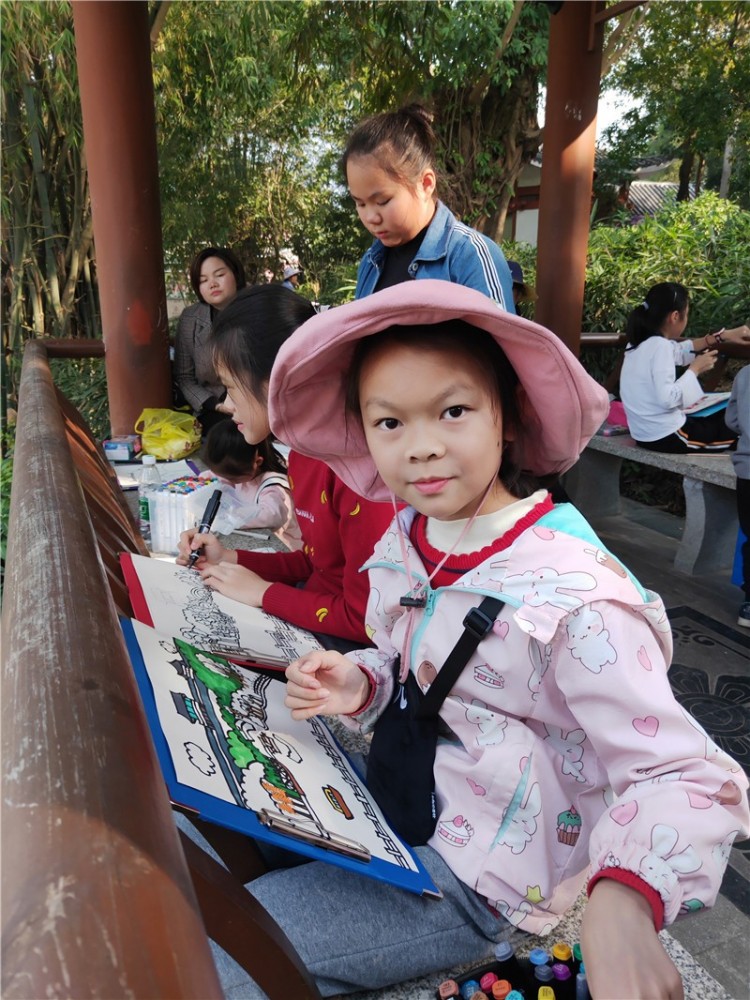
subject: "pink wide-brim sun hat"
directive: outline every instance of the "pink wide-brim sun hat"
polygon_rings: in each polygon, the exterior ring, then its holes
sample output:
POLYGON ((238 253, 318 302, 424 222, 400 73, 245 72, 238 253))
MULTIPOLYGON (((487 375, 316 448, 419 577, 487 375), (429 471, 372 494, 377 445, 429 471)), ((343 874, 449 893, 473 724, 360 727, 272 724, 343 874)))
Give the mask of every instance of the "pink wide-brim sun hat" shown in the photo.
POLYGON ((275 436, 295 451, 326 462, 347 485, 364 498, 383 501, 391 497, 370 456, 361 422, 345 407, 347 375, 357 341, 393 326, 428 325, 457 318, 490 334, 501 346, 517 374, 524 391, 520 393, 521 421, 517 441, 525 470, 539 476, 564 472, 575 463, 581 452, 606 417, 609 402, 607 392, 587 372, 560 339, 546 328, 500 309, 495 302, 478 291, 444 281, 427 279, 402 283, 362 299, 319 313, 299 327, 281 348, 273 367, 268 393, 270 425, 275 436))

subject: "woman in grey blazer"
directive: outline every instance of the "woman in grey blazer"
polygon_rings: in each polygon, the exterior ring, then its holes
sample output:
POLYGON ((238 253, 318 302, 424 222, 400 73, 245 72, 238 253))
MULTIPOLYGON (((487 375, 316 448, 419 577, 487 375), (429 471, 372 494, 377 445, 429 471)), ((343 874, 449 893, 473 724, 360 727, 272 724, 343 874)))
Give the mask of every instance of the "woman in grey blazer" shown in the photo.
POLYGON ((226 393, 213 367, 209 339, 212 325, 216 316, 245 285, 244 268, 233 252, 227 248, 207 247, 197 254, 190 266, 190 281, 199 301, 185 309, 179 319, 176 337, 173 377, 179 394, 190 407, 203 426, 204 432, 225 415, 216 411, 216 407, 226 393))

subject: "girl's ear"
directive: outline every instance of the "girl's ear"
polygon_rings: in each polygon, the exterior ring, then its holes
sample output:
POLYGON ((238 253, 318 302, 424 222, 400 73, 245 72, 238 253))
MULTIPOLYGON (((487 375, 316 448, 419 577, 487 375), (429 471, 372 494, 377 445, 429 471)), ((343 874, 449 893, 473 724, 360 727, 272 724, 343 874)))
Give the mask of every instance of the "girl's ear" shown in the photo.
POLYGON ((264 464, 264 460, 262 455, 256 453, 253 463, 252 471, 255 475, 259 474, 264 464))
POLYGON ((419 184, 420 191, 430 198, 434 197, 436 191, 437 181, 435 171, 428 167, 422 174, 419 184))

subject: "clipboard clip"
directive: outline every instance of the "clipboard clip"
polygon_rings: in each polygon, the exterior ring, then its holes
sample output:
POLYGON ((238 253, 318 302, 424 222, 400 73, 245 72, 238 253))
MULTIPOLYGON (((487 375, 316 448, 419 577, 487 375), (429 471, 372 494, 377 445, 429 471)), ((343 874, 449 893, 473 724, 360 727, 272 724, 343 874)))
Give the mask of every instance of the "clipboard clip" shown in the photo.
POLYGON ((271 830, 344 855, 367 863, 371 862, 371 853, 365 846, 348 838, 319 829, 311 829, 307 824, 303 824, 293 819, 279 816, 266 809, 262 809, 255 813, 260 823, 271 830))

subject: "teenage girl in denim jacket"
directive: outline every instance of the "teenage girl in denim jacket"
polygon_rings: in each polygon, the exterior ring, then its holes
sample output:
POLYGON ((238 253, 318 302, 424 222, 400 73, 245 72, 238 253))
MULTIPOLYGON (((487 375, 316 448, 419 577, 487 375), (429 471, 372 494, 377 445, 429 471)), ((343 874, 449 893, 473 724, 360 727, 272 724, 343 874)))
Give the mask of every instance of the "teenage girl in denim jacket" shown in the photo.
POLYGON ((363 224, 376 239, 359 264, 356 299, 407 280, 429 278, 445 280, 476 289, 493 299, 505 310, 515 313, 510 272, 502 251, 492 240, 457 220, 453 214, 436 196, 437 179, 435 150, 436 140, 428 113, 420 105, 411 105, 396 112, 375 115, 360 123, 349 138, 342 157, 342 164, 349 190, 363 224))

